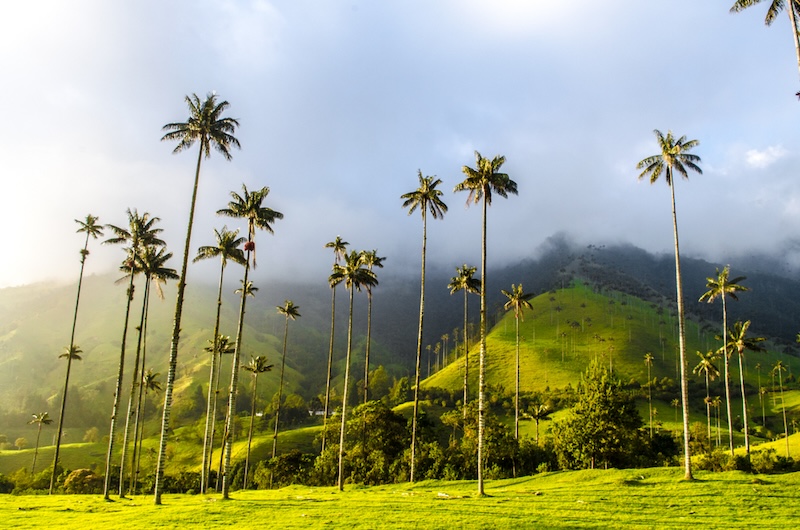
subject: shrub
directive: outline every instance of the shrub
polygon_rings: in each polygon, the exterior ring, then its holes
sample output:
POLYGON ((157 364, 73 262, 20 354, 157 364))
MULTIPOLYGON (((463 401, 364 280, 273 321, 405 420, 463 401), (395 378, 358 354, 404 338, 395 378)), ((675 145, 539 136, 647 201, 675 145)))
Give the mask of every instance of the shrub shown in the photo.
POLYGON ((89 469, 77 469, 69 474, 64 481, 64 492, 72 494, 85 494, 102 493, 104 484, 103 477, 99 476, 89 469))

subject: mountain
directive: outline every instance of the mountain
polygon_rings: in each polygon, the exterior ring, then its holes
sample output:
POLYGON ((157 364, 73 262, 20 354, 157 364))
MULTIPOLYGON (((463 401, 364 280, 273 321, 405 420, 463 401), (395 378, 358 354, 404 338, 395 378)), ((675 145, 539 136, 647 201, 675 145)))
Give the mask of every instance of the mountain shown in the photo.
MULTIPOLYGON (((525 323, 528 334, 537 326, 554 336, 563 332, 558 318, 553 329, 543 322, 553 296, 561 306, 562 321, 580 322, 582 310, 560 301, 558 293, 574 282, 583 287, 590 308, 589 292, 615 303, 619 319, 607 334, 613 335, 618 368, 628 361, 623 337, 616 338, 621 319, 646 319, 650 332, 634 321, 628 333, 640 326, 642 335, 630 350, 631 376, 641 380, 643 351, 661 351, 661 339, 653 333, 653 323, 660 324, 662 336, 672 324, 674 309, 674 261, 671 255, 653 255, 629 245, 579 247, 562 236, 554 236, 527 261, 491 269, 487 289, 490 325, 501 322, 504 330, 509 326, 500 290, 522 283, 526 292, 538 295, 543 304, 525 323), (630 308, 642 306, 640 312, 627 315, 621 309, 623 300, 630 308)), ((0 434, 24 424, 33 412, 57 410, 65 369, 58 357, 68 343, 76 286, 43 283, 0 290, 0 434)), ((272 360, 279 360, 285 320, 275 308, 289 298, 299 306, 302 317, 290 323, 286 378, 289 392, 297 392, 308 400, 324 393, 330 330, 330 290, 324 277, 314 284, 286 281, 255 283, 261 290, 248 303, 243 356, 266 355, 272 360)), ((113 275, 98 275, 85 278, 76 341, 85 353, 73 369, 67 425, 83 430, 94 425, 104 431, 113 398, 125 304, 125 287, 114 283, 113 275)), ((372 363, 384 365, 393 376, 412 375, 416 345, 419 287, 419 277, 391 276, 389 268, 378 271, 380 284, 374 291, 372 363)), ((784 352, 793 352, 800 311, 800 282, 768 272, 740 270, 733 264, 732 276, 746 275, 750 292, 742 293, 739 301, 728 304, 731 323, 738 318, 752 319, 752 333, 766 336, 784 352)), ((211 338, 217 286, 198 282, 188 285, 175 396, 177 408, 202 408, 201 398, 208 374, 207 340, 211 338)), ((452 346, 454 329, 462 327, 463 299, 461 293, 451 296, 446 286, 455 272, 455 264, 451 270, 433 267, 428 270, 424 345, 435 346, 446 333, 452 346)), ((696 335, 706 339, 690 347, 712 348, 714 334, 720 333, 721 305, 696 302, 720 264, 687 257, 683 261, 687 313, 696 335)), ((148 365, 165 378, 174 303, 174 287, 167 286, 164 301, 152 300, 147 342, 148 365)), ((362 375, 366 325, 366 294, 355 293, 353 373, 362 375)), ((341 377, 346 335, 347 299, 341 287, 337 298, 335 379, 341 377)), ((225 290, 221 329, 224 334, 234 334, 238 307, 233 278, 225 290)), ((125 388, 130 388, 130 365, 135 351, 140 299, 136 297, 132 307, 127 356, 125 388)), ((263 400, 271 397, 277 388, 277 372, 260 377, 259 393, 263 400)), ((587 357, 603 349, 585 336, 573 345, 574 355, 587 357)), ((478 318, 478 296, 470 296, 472 322, 478 318)), ((560 357, 559 346, 551 343, 545 361, 560 357)), ((554 380, 553 385, 576 380, 572 376, 554 380)), ((502 379, 497 382, 513 389, 512 380, 502 379)), ((247 392, 249 380, 241 390, 247 392)))

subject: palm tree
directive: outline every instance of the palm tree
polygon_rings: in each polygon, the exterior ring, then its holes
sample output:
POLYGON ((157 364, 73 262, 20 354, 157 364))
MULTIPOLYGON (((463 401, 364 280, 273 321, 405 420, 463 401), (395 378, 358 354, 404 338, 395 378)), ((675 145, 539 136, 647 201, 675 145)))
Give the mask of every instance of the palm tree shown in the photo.
POLYGON ((729 363, 729 357, 731 352, 727 349, 726 337, 728 337, 727 314, 726 298, 729 296, 734 300, 738 300, 737 293, 748 290, 749 289, 738 284, 746 278, 742 276, 729 280, 730 266, 725 266, 722 271, 716 269, 716 278, 712 277, 707 278, 707 282, 706 287, 709 289, 700 297, 699 301, 705 301, 710 304, 717 298, 721 298, 722 303, 723 323, 723 333, 720 337, 723 343, 724 375, 726 398, 727 417, 729 433, 729 442, 731 454, 734 455, 732 416, 731 409, 729 363))
MULTIPOLYGON (((324 452, 326 443, 327 423, 329 412, 330 392, 331 388, 330 386, 332 373, 335 327, 335 307, 336 289, 338 282, 332 282, 332 276, 328 278, 332 293, 331 312, 331 327, 327 371, 326 387, 323 420, 323 430, 321 451, 324 452)), ((345 256, 346 248, 349 243, 345 241, 338 235, 333 241, 326 243, 325 248, 332 248, 334 253, 334 269, 345 256)))
POLYGON ((155 504, 160 505, 163 486, 163 474, 166 458, 166 448, 180 336, 182 313, 193 224, 202 157, 210 158, 212 148, 221 154, 227 161, 232 159, 230 152, 232 147, 240 148, 239 142, 233 135, 238 124, 238 120, 221 116, 230 105, 227 101, 217 102, 217 96, 212 91, 202 102, 196 94, 185 97, 190 115, 186 122, 167 123, 161 130, 168 131, 160 140, 165 141, 179 141, 172 153, 176 154, 189 149, 197 142, 199 147, 189 212, 180 277, 178 283, 169 359, 169 367, 165 389, 164 411, 162 418, 161 433, 155 483, 155 504))
POLYGON ((257 383, 259 374, 271 371, 273 365, 268 365, 266 356, 258 356, 256 357, 251 357, 251 361, 246 365, 241 368, 253 374, 253 382, 252 399, 248 438, 247 451, 244 472, 243 489, 247 489, 248 481, 248 476, 252 438, 257 396, 257 383))
POLYGON ((716 352, 710 351, 704 354, 702 352, 696 351, 701 360, 693 369, 693 373, 703 373, 705 378, 706 394, 707 424, 709 444, 709 454, 711 451, 711 430, 710 411, 711 403, 709 391, 709 380, 713 380, 721 374, 713 362, 717 360, 716 352))
POLYGON ((335 265, 331 279, 337 283, 343 282, 349 294, 349 310, 347 343, 341 419, 338 468, 338 488, 342 492, 344 479, 343 466, 348 390, 350 371, 350 364, 352 345, 352 334, 354 290, 360 290, 364 287, 379 285, 374 272, 364 266, 364 261, 361 253, 352 251, 345 256, 344 265, 335 265))
MULTIPOLYGON (((101 225, 97 224, 99 218, 90 214, 87 214, 85 221, 75 220, 78 224, 79 228, 76 232, 86 234, 84 246, 80 253, 80 262, 81 264, 70 341, 70 348, 74 347, 75 334, 85 261, 89 254, 88 247, 89 237, 96 239, 102 236, 103 234, 101 225)), ((71 361, 68 357, 66 372, 64 391, 59 416, 53 466, 53 472, 51 476, 51 481, 49 493, 52 494, 54 488, 59 455, 61 437, 63 430, 63 423, 71 365, 71 361)))
MULTIPOLYGON (((364 404, 368 401, 369 368, 371 337, 372 297, 372 286, 368 285, 366 287, 368 299, 367 338, 366 336, 365 360, 364 393, 364 404)), ((377 249, 370 251, 363 251, 362 260, 365 266, 371 271, 376 267, 383 268, 383 262, 387 258, 377 256, 377 249)))
POLYGON ((786 455, 788 459, 790 455, 788 436, 788 428, 785 403, 783 391, 782 378, 782 373, 787 371, 786 365, 780 360, 778 360, 773 367, 772 371, 773 375, 777 374, 779 379, 779 385, 781 396, 782 410, 784 426, 784 435, 786 442, 786 455))
MULTIPOLYGON (((131 421, 136 411, 138 422, 138 404, 135 412, 136 393, 137 387, 140 388, 140 374, 139 370, 143 339, 145 334, 149 305, 151 285, 155 285, 159 297, 163 300, 163 292, 160 285, 169 279, 174 280, 179 279, 176 271, 164 265, 174 255, 163 247, 148 245, 138 251, 134 257, 136 264, 135 268, 143 273, 145 277, 145 284, 138 335, 133 374, 126 418, 120 462, 120 476, 119 495, 124 498, 125 493, 124 478, 125 457, 130 433, 131 421)), ((131 462, 131 472, 132 476, 136 456, 134 451, 131 462)), ((145 363, 145 358, 141 356, 141 365, 143 371, 145 363)), ((134 439, 134 450, 137 446, 134 439)))
POLYGON ((530 409, 530 417, 534 420, 536 427, 536 444, 539 445, 539 428, 540 422, 549 419, 549 415, 553 412, 546 404, 534 404, 530 409))
POLYGON ((737 351, 742 399, 743 411, 743 418, 746 454, 749 456, 750 452, 749 435, 749 423, 748 419, 746 391, 744 377, 744 354, 745 350, 756 352, 763 352, 766 350, 758 344, 766 340, 762 337, 746 337, 751 322, 749 320, 744 322, 739 321, 735 322, 732 330, 729 330, 727 349, 731 351, 737 351))
MULTIPOLYGON (((790 19, 797 60, 799 70, 800 68, 800 33, 798 33, 798 16, 800 16, 800 3, 796 0, 770 0, 770 3, 765 20, 765 24, 769 26, 774 22, 780 12, 785 9, 790 19)), ((761 0, 736 0, 733 6, 731 7, 730 12, 737 13, 761 2, 761 0)))
POLYGON ((641 179, 647 176, 653 185, 664 172, 666 182, 670 189, 671 199, 676 271, 676 289, 679 335, 679 353, 681 388, 681 395, 683 414, 684 453, 685 479, 692 480, 689 429, 689 408, 685 329, 685 316, 680 261, 679 243, 675 203, 674 180, 674 171, 680 173, 683 177, 688 179, 687 169, 703 174, 698 165, 700 157, 688 152, 700 143, 696 140, 687 140, 685 136, 675 139, 670 130, 665 137, 659 130, 654 130, 661 152, 644 159, 637 164, 637 168, 642 170, 638 178, 641 179))
POLYGON ((511 291, 501 290, 508 300, 504 306, 505 310, 513 309, 515 317, 516 339, 516 354, 515 358, 516 362, 515 367, 516 374, 515 381, 515 439, 519 440, 519 407, 520 385, 520 346, 519 325, 521 318, 524 322, 524 316, 523 312, 524 308, 533 309, 529 301, 533 294, 525 294, 521 283, 517 287, 513 283, 511 291))
POLYGON ((278 432, 279 430, 279 419, 282 400, 282 396, 287 348, 289 319, 294 320, 301 316, 299 312, 299 307, 289 300, 285 300, 284 306, 277 306, 278 313, 285 316, 285 325, 281 366, 279 384, 278 399, 276 408, 275 419, 272 454, 272 458, 276 458, 278 432))
POLYGON ((715 396, 711 401, 711 405, 715 408, 716 418, 716 426, 717 438, 716 442, 717 446, 721 445, 721 436, 720 419, 720 415, 719 411, 721 406, 721 396, 715 396))
POLYGON ((489 160, 476 151, 476 168, 465 166, 461 170, 467 178, 455 187, 454 192, 468 191, 467 205, 471 202, 478 203, 482 201, 482 220, 481 273, 482 282, 481 287, 479 377, 479 397, 477 469, 479 495, 484 495, 483 470, 484 433, 485 429, 485 376, 487 317, 486 294, 487 277, 486 262, 487 226, 487 208, 491 204, 493 192, 502 197, 507 198, 508 194, 517 194, 517 184, 506 174, 500 172, 500 168, 505 162, 505 157, 498 155, 489 160))
POLYGON ((233 423, 238 382, 238 375, 242 341, 242 335, 246 304, 248 294, 252 295, 252 291, 247 290, 253 285, 248 280, 251 252, 253 256, 253 268, 256 268, 255 249, 255 237, 256 229, 261 229, 274 234, 271 225, 277 220, 283 218, 283 214, 261 205, 269 193, 269 187, 264 187, 251 193, 243 183, 242 190, 242 196, 235 192, 230 193, 232 199, 228 204, 228 208, 219 210, 216 214, 235 218, 246 219, 248 227, 248 241, 244 244, 245 256, 245 268, 242 282, 241 299, 232 369, 231 384, 229 389, 228 412, 226 423, 223 486, 223 498, 229 498, 230 478, 230 462, 233 437, 233 423))
POLYGON ((210 441, 213 436, 213 429, 216 407, 215 379, 217 379, 218 365, 217 361, 222 359, 218 349, 219 330, 222 301, 222 293, 224 274, 228 260, 244 265, 245 261, 244 251, 240 248, 246 239, 238 236, 240 230, 229 231, 226 225, 220 230, 214 229, 216 245, 202 246, 198 249, 198 253, 193 262, 219 257, 221 261, 216 308, 216 312, 210 359, 209 388, 207 402, 201 474, 201 492, 206 493, 208 485, 208 477, 210 470, 210 455, 212 448, 210 441))
POLYGON ((141 389, 145 392, 141 403, 141 409, 140 413, 136 418, 141 417, 143 421, 136 423, 141 423, 141 429, 137 424, 137 439, 134 443, 138 443, 138 448, 135 453, 136 457, 136 464, 133 476, 133 485, 131 489, 135 492, 140 470, 141 450, 141 446, 143 438, 144 426, 144 421, 146 409, 146 394, 151 391, 156 392, 160 392, 162 388, 160 383, 157 379, 160 374, 154 372, 150 369, 143 373, 141 389))
MULTIPOLYGON (((212 411, 212 422, 209 440, 209 455, 208 453, 209 471, 208 473, 210 477, 210 470, 213 455, 214 439, 216 428, 218 398, 220 393, 219 387, 220 375, 221 370, 217 370, 217 374, 214 381, 214 399, 212 411)), ((218 362, 218 366, 222 367, 222 356, 226 354, 234 354, 235 348, 231 341, 230 336, 218 335, 216 343, 216 347, 219 357, 218 362)), ((223 469, 223 458, 224 452, 225 438, 224 435, 220 455, 219 468, 215 487, 219 490, 221 477, 223 469)), ((204 348, 205 351, 212 352, 214 347, 214 341, 210 339, 207 342, 211 343, 211 346, 204 348)), ((227 415, 223 425, 223 430, 227 424, 227 415)))
POLYGON ((481 289, 481 281, 475 278, 476 267, 472 267, 465 264, 461 267, 456 267, 456 274, 448 285, 451 296, 460 290, 464 292, 464 323, 463 327, 464 361, 463 403, 463 415, 465 419, 467 414, 468 394, 469 361, 468 322, 468 293, 478 294, 481 289))
POLYGON ((647 368, 648 379, 648 397, 649 419, 649 425, 650 437, 652 438, 653 434, 652 393, 652 385, 651 370, 653 363, 654 358, 651 352, 647 352, 644 357, 644 362, 647 368))
POLYGON ((143 248, 150 246, 164 246, 165 242, 157 236, 163 231, 154 225, 161 220, 157 217, 150 217, 149 212, 139 215, 137 210, 127 209, 128 228, 111 225, 106 225, 106 229, 110 230, 115 235, 102 243, 107 244, 125 244, 126 258, 121 268, 129 272, 129 282, 126 294, 126 306, 120 352, 120 356, 110 426, 108 447, 106 457, 106 463, 104 487, 104 500, 110 500, 110 487, 112 458, 116 437, 116 421, 119 410, 122 387, 128 326, 131 305, 134 293, 134 280, 138 271, 136 257, 143 248))
POLYGON ((441 198, 443 192, 436 187, 443 181, 433 176, 423 176, 421 170, 417 170, 420 187, 415 190, 402 195, 403 202, 402 207, 407 209, 410 216, 418 207, 421 213, 423 229, 422 236, 421 280, 419 321, 417 346, 416 350, 414 408, 412 418, 412 435, 410 473, 410 482, 414 482, 416 455, 416 442, 419 399, 419 393, 424 316, 425 286, 426 249, 427 241, 427 213, 429 212, 434 219, 442 219, 447 211, 447 206, 441 198))
POLYGON ((35 473, 35 469, 42 426, 52 424, 53 420, 49 418, 48 412, 40 412, 42 413, 32 415, 32 419, 27 424, 38 424, 36 442, 31 474, 32 477, 35 473))

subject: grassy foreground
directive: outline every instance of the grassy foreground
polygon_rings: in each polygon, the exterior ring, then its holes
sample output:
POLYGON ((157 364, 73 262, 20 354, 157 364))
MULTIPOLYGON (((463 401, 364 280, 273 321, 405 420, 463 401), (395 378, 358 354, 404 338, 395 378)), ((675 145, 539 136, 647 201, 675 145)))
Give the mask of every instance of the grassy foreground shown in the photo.
POLYGON ((694 482, 684 482, 679 468, 633 470, 596 470, 548 473, 530 477, 487 482, 487 497, 477 498, 475 482, 431 482, 373 487, 348 486, 343 494, 332 488, 288 487, 279 490, 236 492, 228 502, 215 495, 164 495, 162 507, 153 505, 151 496, 105 502, 100 495, 20 496, 0 495, 0 518, 5 528, 57 527, 62 528, 169 528, 188 527, 219 528, 234 525, 238 528, 419 528, 685 528, 690 526, 706 528, 742 528, 747 527, 798 528, 800 515, 796 507, 800 497, 800 473, 760 476, 736 472, 719 473, 699 472, 694 482))

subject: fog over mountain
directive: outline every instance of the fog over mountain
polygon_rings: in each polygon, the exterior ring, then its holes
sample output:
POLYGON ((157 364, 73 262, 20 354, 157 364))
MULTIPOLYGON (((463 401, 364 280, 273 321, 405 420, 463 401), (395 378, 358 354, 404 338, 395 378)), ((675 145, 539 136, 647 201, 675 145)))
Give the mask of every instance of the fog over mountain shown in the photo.
MULTIPOLYGON (((568 232, 578 245, 630 243, 651 252, 670 253, 672 246, 668 187, 637 181, 636 162, 658 151, 653 128, 697 139, 703 173, 675 183, 683 249, 688 257, 735 262, 774 255, 773 272, 792 274, 800 263, 800 207, 797 73, 788 19, 782 15, 767 29, 761 4, 734 16, 725 3, 690 0, 571 2, 499 0, 275 2, 269 0, 111 3, 97 0, 10 3, 0 24, 0 61, 4 66, 5 126, 0 132, 0 208, 7 251, 0 263, 0 286, 21 285, 46 279, 75 280, 82 240, 73 221, 92 212, 104 223, 124 224, 126 207, 159 216, 169 248, 179 254, 185 231, 196 150, 172 156, 173 145, 160 142, 163 124, 187 119, 184 95, 215 93, 231 104, 227 115, 238 119, 241 148, 228 163, 216 154, 203 162, 192 247, 213 242, 212 228, 244 226, 215 216, 233 190, 270 186, 267 205, 285 214, 272 236, 260 235, 258 283, 281 278, 318 279, 328 274, 331 258, 324 244, 340 235, 356 249, 376 249, 387 259, 385 274, 412 273, 419 267, 420 216, 407 216, 398 197, 417 187, 417 171, 441 178, 449 211, 444 220, 429 223, 430 265, 445 268, 479 259, 480 208, 465 208, 466 194, 452 194, 464 165, 474 166, 474 151, 507 157, 503 168, 518 184, 519 196, 496 199, 489 212, 489 257, 492 268, 526 259, 554 233, 568 232), (664 68, 665 57, 681 57, 674 68, 664 68), (653 32, 654 20, 660 28, 681 28, 676 32, 653 32)), ((119 249, 93 246, 86 273, 113 271, 121 259, 119 249)), ((190 282, 213 278, 212 263, 192 267, 190 282)))

